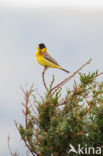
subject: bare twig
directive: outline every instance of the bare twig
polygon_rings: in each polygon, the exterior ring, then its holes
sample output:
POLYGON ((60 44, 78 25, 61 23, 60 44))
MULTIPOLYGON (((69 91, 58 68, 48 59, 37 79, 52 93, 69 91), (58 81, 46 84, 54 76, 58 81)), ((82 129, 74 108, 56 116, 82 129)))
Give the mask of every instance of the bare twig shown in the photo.
POLYGON ((44 68, 44 71, 42 73, 42 78, 45 89, 47 90, 47 87, 44 76, 47 69, 46 65, 44 68))
POLYGON ((36 117, 36 119, 39 117, 38 112, 35 111, 31 103, 30 106, 36 117))
POLYGON ((10 136, 8 136, 8 148, 11 156, 19 156, 17 152, 13 153, 10 147, 10 136))
MULTIPOLYGON (((30 96, 34 90, 33 88, 33 84, 29 90, 25 90, 21 87, 22 90, 24 94, 24 99, 25 99, 24 103, 21 104, 24 106, 25 110, 23 110, 23 113, 25 117, 25 129, 29 128, 28 127, 28 122, 29 118, 28 117, 29 113, 29 109, 31 105, 30 104, 30 96)), ((21 136, 20 131, 18 127, 18 124, 15 120, 14 122, 16 127, 19 133, 22 138, 23 142, 24 140, 25 145, 29 150, 33 156, 38 156, 38 153, 37 152, 33 150, 33 152, 29 144, 28 140, 25 140, 25 138, 21 136)))
POLYGON ((31 94, 34 90, 33 89, 33 84, 30 89, 25 91, 21 86, 21 88, 24 94, 24 96, 25 102, 21 104, 24 106, 25 110, 25 112, 23 109, 23 113, 25 117, 25 128, 27 128, 28 122, 28 118, 29 106, 28 105, 30 100, 30 96, 31 94))
MULTIPOLYGON (((22 137, 23 142, 24 140, 25 145, 29 150, 33 156, 39 156, 37 152, 36 151, 32 151, 31 148, 24 138, 22 137)), ((18 123, 14 120, 15 125, 21 137, 21 135, 18 127, 18 123)))
POLYGON ((44 102, 44 99, 43 98, 37 90, 37 92, 38 96, 40 97, 43 102, 44 102))
POLYGON ((66 83, 71 79, 81 70, 88 64, 90 64, 90 63, 92 59, 89 60, 89 61, 84 64, 71 75, 61 82, 54 87, 52 88, 50 92, 55 91, 51 94, 53 94, 66 83))
POLYGON ((97 77, 101 75, 103 75, 103 72, 100 73, 95 76, 97 77))

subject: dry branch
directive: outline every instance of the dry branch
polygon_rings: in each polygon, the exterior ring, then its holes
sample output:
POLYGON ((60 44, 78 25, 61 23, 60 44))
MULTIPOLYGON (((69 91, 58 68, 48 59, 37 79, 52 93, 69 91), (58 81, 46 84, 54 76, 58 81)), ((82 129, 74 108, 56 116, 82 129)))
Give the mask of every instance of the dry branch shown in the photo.
POLYGON ((24 90, 21 86, 22 92, 23 90, 25 102, 21 104, 24 106, 25 110, 24 112, 24 110, 22 111, 25 117, 25 128, 27 128, 28 122, 28 118, 29 106, 28 107, 30 100, 30 96, 33 91, 34 91, 33 88, 33 83, 31 87, 29 90, 24 90))
POLYGON ((44 68, 44 71, 42 73, 42 78, 45 89, 47 90, 47 87, 44 76, 45 76, 45 73, 47 69, 46 65, 44 68))
POLYGON ((18 153, 17 152, 13 153, 10 146, 10 136, 8 136, 8 148, 11 156, 18 156, 18 153))
MULTIPOLYGON (((35 151, 32 152, 31 148, 24 138, 22 137, 23 142, 24 140, 25 145, 29 150, 33 156, 39 156, 37 152, 36 151, 34 152, 35 151)), ((15 125, 21 137, 21 135, 18 127, 18 123, 14 120, 15 125)))
POLYGON ((82 70, 88 63, 89 65, 92 59, 89 60, 89 61, 84 64, 71 75, 58 84, 50 90, 50 94, 53 90, 55 92, 51 93, 53 94, 66 83, 71 79, 79 72, 81 71, 79 70, 82 70))

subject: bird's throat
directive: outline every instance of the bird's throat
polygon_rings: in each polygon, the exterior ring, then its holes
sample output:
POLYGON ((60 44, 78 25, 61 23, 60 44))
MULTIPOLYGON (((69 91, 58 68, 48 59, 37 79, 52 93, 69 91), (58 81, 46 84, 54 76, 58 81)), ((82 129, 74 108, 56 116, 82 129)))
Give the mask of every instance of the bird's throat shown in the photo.
POLYGON ((43 56, 43 53, 41 51, 37 51, 35 55, 37 56, 35 57, 43 56))

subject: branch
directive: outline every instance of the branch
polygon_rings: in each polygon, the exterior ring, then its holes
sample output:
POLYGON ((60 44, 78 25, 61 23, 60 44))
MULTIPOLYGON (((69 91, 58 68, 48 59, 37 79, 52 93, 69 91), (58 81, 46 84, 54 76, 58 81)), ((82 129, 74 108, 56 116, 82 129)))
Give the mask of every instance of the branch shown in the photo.
MULTIPOLYGON (((32 154, 34 156, 39 156, 37 152, 35 150, 34 153, 31 149, 31 148, 23 137, 22 138, 23 142, 24 140, 25 145, 29 150, 32 154)), ((18 123, 14 120, 15 125, 21 137, 21 135, 18 127, 18 123)))
POLYGON ((84 64, 71 75, 58 84, 50 90, 50 94, 53 90, 55 92, 51 93, 53 94, 66 83, 71 79, 81 70, 88 64, 90 64, 90 63, 92 59, 89 60, 89 61, 84 64))
POLYGON ((44 76, 47 69, 47 67, 44 67, 44 71, 42 73, 42 78, 45 89, 47 90, 47 87, 44 76))
POLYGON ((103 72, 100 73, 95 76, 97 77, 101 75, 103 75, 103 72))
MULTIPOLYGON (((72 94, 73 95, 69 96, 68 100, 65 100, 61 101, 60 105, 64 105, 68 103, 74 95, 79 95, 77 94, 82 92, 82 89, 81 88, 74 88, 74 90, 72 92, 71 90, 72 94), (76 89, 76 92, 75 90, 76 89)), ((97 74, 96 75, 93 79, 98 77, 102 75, 103 75, 103 72, 97 74)), ((64 108, 65 108, 65 107, 64 106, 64 108)))
POLYGON ((25 103, 22 103, 23 107, 24 105, 25 111, 23 109, 23 113, 25 117, 25 128, 27 128, 28 124, 28 118, 29 106, 28 105, 30 100, 30 96, 31 94, 34 90, 33 89, 33 84, 30 89, 25 91, 21 86, 21 88, 24 94, 25 103))
POLYGON ((19 156, 17 152, 13 153, 10 147, 10 136, 8 136, 8 148, 11 156, 19 156))

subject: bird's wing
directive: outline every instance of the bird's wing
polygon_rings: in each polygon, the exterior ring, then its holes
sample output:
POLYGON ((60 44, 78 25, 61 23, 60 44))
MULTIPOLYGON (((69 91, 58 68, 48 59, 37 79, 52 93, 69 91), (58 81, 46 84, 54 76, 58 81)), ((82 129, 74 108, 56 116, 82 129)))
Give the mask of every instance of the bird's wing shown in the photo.
POLYGON ((59 65, 54 58, 53 59, 50 55, 44 54, 44 58, 53 63, 59 66, 59 65))

